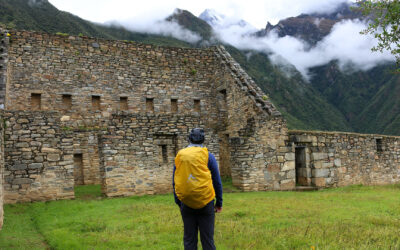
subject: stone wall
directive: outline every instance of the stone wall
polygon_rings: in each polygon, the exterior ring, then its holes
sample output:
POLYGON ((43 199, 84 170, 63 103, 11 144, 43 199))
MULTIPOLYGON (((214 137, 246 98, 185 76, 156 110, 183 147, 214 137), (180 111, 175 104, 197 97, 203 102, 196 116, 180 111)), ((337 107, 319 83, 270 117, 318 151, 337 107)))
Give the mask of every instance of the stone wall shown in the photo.
MULTIPOLYGON (((278 190, 291 189, 295 187, 294 160, 294 153, 292 147, 285 145, 288 140, 286 123, 279 112, 268 99, 268 98, 255 83, 234 60, 225 50, 222 46, 215 48, 216 55, 220 59, 222 68, 218 73, 218 77, 217 82, 221 83, 220 88, 227 90, 226 95, 226 114, 224 120, 225 127, 223 133, 227 142, 224 150, 231 152, 228 161, 234 185, 245 191, 278 190)), ((222 168, 224 170, 224 162, 221 162, 222 168)))
POLYGON ((4 109, 5 97, 6 86, 7 78, 7 74, 8 54, 8 48, 9 42, 8 31, 0 27, 0 109, 4 109))
POLYGON ((4 178, 3 174, 4 170, 4 142, 3 144, 4 136, 4 122, 1 118, 0 121, 0 231, 3 225, 3 207, 4 193, 3 186, 4 178))
POLYGON ((302 185, 311 185, 321 187, 326 187, 343 186, 356 184, 373 185, 400 183, 400 137, 364 134, 332 132, 294 131, 289 131, 290 140, 294 145, 299 153, 296 168, 301 168, 298 174, 304 178, 302 185))
MULTIPOLYGON (((188 145, 187 137, 190 130, 195 127, 204 127, 203 119, 197 115, 190 116, 176 115, 152 115, 117 114, 113 115, 108 128, 108 135, 101 135, 101 157, 102 161, 101 168, 103 180, 103 192, 108 196, 124 196, 133 195, 166 193, 172 191, 172 174, 174 163, 174 159, 177 152, 188 145)), ((218 135, 213 129, 205 128, 206 135, 205 146, 219 159, 219 150, 218 135)))
POLYGON ((33 112, 25 111, 5 111, 3 115, 6 125, 4 146, 5 144, 4 192, 5 191, 4 201, 8 203, 38 201, 74 198, 73 159, 73 135, 68 131, 64 131, 61 122, 61 115, 57 112, 49 112, 37 111, 33 112))
POLYGON ((30 110, 34 109, 49 110, 58 110, 70 116, 75 121, 77 126, 95 126, 108 119, 112 113, 123 110, 129 113, 151 113, 158 114, 171 113, 188 114, 197 113, 206 114, 204 118, 214 123, 217 116, 217 111, 214 105, 213 79, 215 78, 215 69, 219 65, 211 49, 190 49, 161 47, 130 42, 104 40, 84 37, 60 36, 42 33, 22 32, 11 32, 11 42, 8 51, 9 62, 6 109, 19 110, 30 110), (172 110, 176 103, 177 110, 172 110))

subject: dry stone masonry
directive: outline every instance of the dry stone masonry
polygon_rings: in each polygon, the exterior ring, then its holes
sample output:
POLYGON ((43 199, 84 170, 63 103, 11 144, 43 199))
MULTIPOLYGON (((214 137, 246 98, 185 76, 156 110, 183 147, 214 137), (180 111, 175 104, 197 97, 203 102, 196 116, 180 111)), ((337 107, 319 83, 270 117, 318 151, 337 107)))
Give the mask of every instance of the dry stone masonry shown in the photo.
POLYGON ((297 168, 297 178, 300 183, 306 185, 313 185, 319 187, 330 187, 345 186, 354 184, 375 185, 387 184, 400 182, 400 137, 390 136, 371 135, 337 132, 321 132, 299 131, 290 131, 289 133, 291 142, 296 146, 297 165, 302 166, 297 168))
POLYGON ((0 115, 5 126, 0 159, 0 170, 3 175, 0 192, 0 209, 3 195, 6 203, 73 198, 75 185, 101 184, 103 193, 107 196, 121 196, 164 193, 171 192, 171 179, 174 157, 178 150, 186 146, 188 132, 195 127, 204 127, 207 134, 206 145, 217 157, 222 175, 232 176, 233 184, 245 191, 276 190, 292 190, 296 185, 327 187, 361 183, 370 184, 399 183, 399 156, 400 138, 358 134, 288 131, 285 120, 257 85, 221 46, 199 49, 169 48, 124 41, 110 41, 85 37, 65 36, 23 31, 8 31, 0 29, 1 36, 0 55, 0 104, 6 108, 0 115))

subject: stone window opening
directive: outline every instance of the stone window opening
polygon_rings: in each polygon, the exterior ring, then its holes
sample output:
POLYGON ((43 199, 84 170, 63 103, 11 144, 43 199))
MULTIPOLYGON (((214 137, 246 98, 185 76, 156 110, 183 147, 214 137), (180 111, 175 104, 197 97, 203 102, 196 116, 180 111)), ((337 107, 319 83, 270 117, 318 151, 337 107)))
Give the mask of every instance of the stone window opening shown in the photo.
POLYGON ((194 111, 200 113, 201 109, 200 100, 199 99, 195 99, 194 102, 194 111))
POLYGON ((162 156, 163 162, 164 163, 168 163, 168 158, 167 145, 161 145, 162 156))
POLYGON ((41 110, 41 94, 35 93, 31 93, 31 109, 34 110, 41 110))
POLYGON ((68 94, 63 94, 62 97, 62 109, 67 110, 71 110, 72 106, 72 95, 68 94))
POLYGON ((176 99, 171 99, 171 112, 173 113, 177 113, 178 111, 178 100, 176 99))
POLYGON ((153 112, 154 112, 154 99, 152 98, 146 98, 146 111, 153 112))
POLYGON ((227 107, 227 93, 226 89, 221 90, 219 92, 220 96, 219 100, 220 98, 221 109, 226 109, 227 107))
POLYGON ((120 110, 125 111, 129 110, 128 109, 128 97, 120 97, 119 106, 120 106, 120 110))
POLYGON ((382 139, 378 138, 376 140, 376 149, 378 153, 381 152, 383 152, 382 139))
POLYGON ((92 98, 92 109, 93 111, 97 111, 101 109, 101 97, 96 95, 93 95, 92 98))

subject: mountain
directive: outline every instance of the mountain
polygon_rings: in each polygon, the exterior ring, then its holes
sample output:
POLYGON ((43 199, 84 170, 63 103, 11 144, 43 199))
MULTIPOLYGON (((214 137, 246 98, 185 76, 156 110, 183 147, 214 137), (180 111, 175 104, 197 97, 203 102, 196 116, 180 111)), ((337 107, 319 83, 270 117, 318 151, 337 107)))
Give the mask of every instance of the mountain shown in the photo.
POLYGON ((211 40, 212 36, 212 27, 206 22, 201 19, 198 18, 191 13, 185 10, 177 9, 176 9, 173 14, 165 19, 168 21, 173 21, 184 27, 189 30, 200 35, 203 39, 204 40, 211 40))
POLYGON ((41 31, 51 33, 55 33, 59 32, 74 35, 82 34, 86 36, 103 38, 106 39, 129 40, 160 45, 182 47, 191 47, 192 45, 183 41, 169 37, 139 33, 129 31, 121 26, 105 26, 89 22, 67 12, 60 11, 46 0, 0 0, 0 23, 10 28, 25 30, 30 30, 41 31))
POLYGON ((303 14, 296 17, 292 17, 279 21, 277 25, 272 25, 268 22, 265 29, 256 32, 255 36, 262 37, 268 35, 272 31, 276 32, 279 37, 290 36, 301 39, 312 45, 314 45, 330 33, 334 25, 344 20, 362 19, 363 17, 361 13, 350 9, 355 6, 345 3, 343 3, 337 7, 336 10, 328 14, 315 13, 311 14, 303 14))
POLYGON ((207 9, 199 15, 199 19, 201 19, 206 22, 212 27, 216 28, 233 26, 236 25, 240 27, 251 26, 251 25, 244 20, 243 19, 237 20, 239 19, 231 19, 226 17, 226 16, 219 13, 212 9, 207 9))

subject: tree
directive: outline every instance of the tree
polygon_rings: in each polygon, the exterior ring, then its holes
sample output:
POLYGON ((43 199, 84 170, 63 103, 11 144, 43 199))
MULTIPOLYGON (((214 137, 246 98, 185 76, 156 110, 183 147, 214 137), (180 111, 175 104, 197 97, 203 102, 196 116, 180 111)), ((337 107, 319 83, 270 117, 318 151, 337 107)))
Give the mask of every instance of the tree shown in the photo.
POLYGON ((378 45, 372 48, 373 51, 378 51, 382 52, 386 50, 390 51, 396 58, 398 65, 400 65, 400 43, 399 45, 400 37, 400 0, 358 0, 359 8, 360 11, 371 20, 367 28, 360 33, 363 34, 371 34, 378 39, 378 45))

